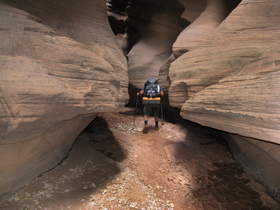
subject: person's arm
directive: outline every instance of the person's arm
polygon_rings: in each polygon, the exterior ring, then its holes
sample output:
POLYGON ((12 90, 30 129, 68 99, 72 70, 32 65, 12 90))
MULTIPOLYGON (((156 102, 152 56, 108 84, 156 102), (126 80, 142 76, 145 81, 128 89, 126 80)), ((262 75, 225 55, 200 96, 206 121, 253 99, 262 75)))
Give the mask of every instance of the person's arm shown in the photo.
POLYGON ((141 91, 137 92, 137 96, 142 95, 144 94, 144 90, 139 90, 141 91))
POLYGON ((160 96, 164 96, 165 94, 164 90, 161 86, 160 88, 160 96))

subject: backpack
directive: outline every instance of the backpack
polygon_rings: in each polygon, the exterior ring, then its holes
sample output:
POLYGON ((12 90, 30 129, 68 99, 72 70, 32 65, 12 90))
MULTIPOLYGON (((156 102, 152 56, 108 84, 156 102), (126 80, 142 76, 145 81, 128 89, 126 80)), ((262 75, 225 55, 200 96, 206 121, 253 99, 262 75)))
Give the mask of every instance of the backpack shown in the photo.
POLYGON ((158 80, 153 79, 149 79, 145 84, 144 89, 144 97, 152 98, 159 97, 160 95, 161 88, 160 87, 157 81, 158 80))

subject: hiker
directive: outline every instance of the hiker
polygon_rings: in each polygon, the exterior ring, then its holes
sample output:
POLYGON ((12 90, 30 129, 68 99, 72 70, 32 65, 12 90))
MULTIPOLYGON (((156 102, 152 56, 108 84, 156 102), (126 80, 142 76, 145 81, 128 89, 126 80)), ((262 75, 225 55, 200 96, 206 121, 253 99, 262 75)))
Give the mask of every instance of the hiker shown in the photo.
POLYGON ((144 126, 143 133, 147 133, 148 131, 148 118, 149 114, 154 116, 155 124, 155 129, 158 130, 159 128, 159 118, 161 106, 161 97, 164 96, 164 93, 157 81, 156 79, 150 79, 148 80, 147 80, 144 86, 144 89, 140 90, 137 94, 138 96, 142 96, 142 100, 144 107, 144 126))

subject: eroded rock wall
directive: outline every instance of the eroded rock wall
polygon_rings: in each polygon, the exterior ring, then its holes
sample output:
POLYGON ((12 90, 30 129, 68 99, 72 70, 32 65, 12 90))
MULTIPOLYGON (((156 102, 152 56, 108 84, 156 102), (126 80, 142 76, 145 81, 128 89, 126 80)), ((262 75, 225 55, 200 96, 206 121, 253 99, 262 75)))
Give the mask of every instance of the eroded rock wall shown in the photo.
POLYGON ((0 196, 14 190, 23 185, 37 175, 53 167, 64 158, 76 137, 94 118, 97 112, 115 111, 126 103, 128 98, 127 90, 128 84, 127 67, 126 60, 115 39, 107 22, 106 7, 105 2, 101 0, 63 1, 49 1, 39 0, 16 1, 1 1, 0 6, 0 111, 0 196))
MULTIPOLYGON (((248 0, 242 2, 220 26, 215 33, 215 38, 209 40, 207 46, 187 52, 171 64, 170 77, 173 83, 170 92, 171 96, 176 98, 176 91, 172 91, 178 83, 182 83, 186 85, 184 90, 188 95, 188 99, 182 108, 182 116, 205 125, 211 125, 212 127, 250 137, 280 143, 279 138, 280 102, 277 93, 280 87, 279 67, 278 63, 279 57, 279 47, 280 23, 279 12, 280 4, 276 1, 272 0, 261 3, 255 4, 253 0, 248 0), (253 18, 247 17, 250 15, 259 15, 253 18)), ((178 107, 183 105, 175 101, 174 105, 178 107)))
MULTIPOLYGON (((171 64, 169 75, 171 83, 169 91, 171 104, 176 107, 181 108, 181 114, 183 118, 211 127, 231 133, 238 134, 240 139, 234 138, 231 145, 239 145, 241 154, 247 157, 247 163, 252 164, 251 168, 257 167, 264 174, 261 181, 266 185, 271 192, 280 191, 279 176, 264 165, 271 165, 267 156, 273 156, 273 162, 279 166, 280 120, 280 100, 278 94, 280 87, 280 40, 280 2, 276 0, 261 1, 253 0, 243 0, 218 27, 211 29, 211 33, 193 42, 191 34, 196 34, 195 30, 191 32, 191 27, 180 35, 187 36, 180 39, 180 46, 188 50, 171 64), (254 160, 256 154, 261 156, 254 160), (269 148, 274 145, 273 151, 269 148), (262 153, 256 152, 263 149, 262 153)), ((277 192, 274 196, 279 199, 277 192)))
POLYGON ((185 11, 183 17, 192 23, 192 24, 184 29, 177 38, 173 46, 173 52, 175 53, 178 51, 188 51, 193 49, 198 48, 203 46, 204 41, 208 41, 208 40, 213 38, 213 33, 220 24, 232 10, 240 1, 238 0, 230 0, 232 1, 224 0, 201 0, 197 1, 185 1, 185 11))
POLYGON ((226 137, 232 152, 236 160, 240 162, 243 167, 248 173, 252 175, 261 183, 267 186, 269 193, 276 199, 280 202, 280 187, 279 189, 280 183, 279 175, 280 167, 280 149, 279 145, 255 139, 243 137, 236 135, 231 135, 226 137))
POLYGON ((135 16, 131 17, 138 28, 140 35, 140 39, 133 47, 129 53, 128 58, 129 80, 132 86, 136 88, 142 88, 146 80, 152 77, 157 78, 161 67, 168 59, 171 53, 171 47, 177 36, 186 25, 186 22, 179 16, 184 12, 184 7, 180 2, 171 0, 158 1, 146 0, 141 1, 136 1, 134 6, 139 8, 140 12, 135 16))
MULTIPOLYGON (((169 87, 170 83, 169 73, 170 65, 171 63, 183 54, 191 50, 198 48, 203 47, 205 42, 213 38, 213 34, 219 25, 227 16, 240 1, 241 0, 233 0, 229 1, 225 0, 181 0, 182 5, 184 5, 184 11, 182 14, 182 18, 184 18, 187 22, 191 24, 182 31, 178 36, 173 44, 172 49, 172 54, 169 58, 165 65, 161 67, 160 72, 160 78, 161 82, 165 87, 169 87)), ((172 97, 177 95, 172 93, 170 99, 172 104, 178 103, 182 104, 185 100, 185 94, 181 91, 185 92, 180 81, 176 84, 173 79, 172 89, 171 92, 178 92, 179 97, 172 97)))

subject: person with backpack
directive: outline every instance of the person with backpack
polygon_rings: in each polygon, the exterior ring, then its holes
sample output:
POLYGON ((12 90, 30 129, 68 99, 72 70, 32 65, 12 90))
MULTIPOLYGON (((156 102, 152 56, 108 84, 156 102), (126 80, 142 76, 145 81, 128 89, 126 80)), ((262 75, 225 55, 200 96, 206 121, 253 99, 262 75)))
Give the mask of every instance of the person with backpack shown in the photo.
POLYGON ((144 89, 140 90, 137 94, 138 96, 142 96, 142 102, 144 106, 144 126, 143 133, 147 133, 148 131, 148 116, 154 115, 155 125, 155 129, 158 130, 159 128, 159 120, 161 105, 161 97, 164 96, 164 92, 158 83, 157 79, 152 78, 147 80, 144 86, 144 89))

